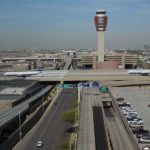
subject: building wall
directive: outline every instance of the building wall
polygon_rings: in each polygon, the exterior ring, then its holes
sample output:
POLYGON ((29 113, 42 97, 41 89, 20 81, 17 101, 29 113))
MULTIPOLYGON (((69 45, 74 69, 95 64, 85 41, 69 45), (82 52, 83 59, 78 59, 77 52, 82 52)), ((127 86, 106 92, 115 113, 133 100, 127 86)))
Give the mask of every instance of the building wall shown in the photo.
POLYGON ((124 68, 125 68, 126 65, 132 65, 132 66, 136 65, 138 59, 139 61, 140 57, 141 56, 136 55, 124 54, 125 53, 118 55, 107 55, 106 57, 106 61, 116 61, 120 67, 121 65, 123 69, 124 68))
POLYGON ((118 69, 118 65, 116 61, 105 61, 103 62, 98 62, 96 66, 96 69, 118 69))
MULTIPOLYGON (((115 55, 106 55, 105 57, 105 61, 113 61, 117 62, 118 66, 121 66, 121 68, 125 68, 127 64, 128 65, 131 65, 133 68, 134 64, 135 66, 138 59, 139 61, 140 57, 141 56, 136 55, 126 54, 123 53, 119 54, 118 53, 115 55)), ((81 56, 81 64, 83 67, 87 65, 91 65, 93 69, 96 69, 96 62, 98 59, 97 60, 97 55, 83 55, 85 56, 81 56)))

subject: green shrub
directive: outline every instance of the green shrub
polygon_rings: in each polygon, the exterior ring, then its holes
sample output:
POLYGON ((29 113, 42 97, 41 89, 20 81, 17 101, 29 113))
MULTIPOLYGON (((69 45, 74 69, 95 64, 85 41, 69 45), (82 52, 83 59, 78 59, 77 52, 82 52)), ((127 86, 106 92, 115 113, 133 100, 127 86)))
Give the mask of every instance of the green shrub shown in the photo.
POLYGON ((75 122, 75 114, 77 113, 77 109, 71 109, 65 112, 63 117, 64 121, 68 122, 72 124, 76 123, 75 122))
POLYGON ((62 150, 69 150, 69 140, 64 140, 61 144, 62 150))

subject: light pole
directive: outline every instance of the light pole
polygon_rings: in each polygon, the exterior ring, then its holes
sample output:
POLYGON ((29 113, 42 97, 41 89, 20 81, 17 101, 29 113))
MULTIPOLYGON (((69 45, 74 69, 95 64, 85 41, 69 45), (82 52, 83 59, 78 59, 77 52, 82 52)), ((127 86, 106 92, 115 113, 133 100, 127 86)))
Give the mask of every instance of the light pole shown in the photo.
POLYGON ((75 132, 76 137, 75 135, 76 138, 75 141, 74 150, 78 149, 77 148, 77 134, 78 130, 79 118, 79 114, 77 113, 75 113, 75 126, 74 124, 75 132), (77 119, 77 117, 78 117, 78 118, 77 119))
POLYGON ((22 136, 21 123, 21 113, 19 111, 19 137, 21 141, 22 136))
POLYGON ((42 111, 44 114, 44 95, 42 95, 42 111))
POLYGON ((72 150, 72 141, 70 141, 69 146, 69 150, 72 150))
POLYGON ((81 102, 80 96, 80 91, 81 93, 80 89, 81 91, 80 87, 81 89, 80 84, 81 83, 78 83, 78 124, 79 122, 80 109, 80 100, 81 102))

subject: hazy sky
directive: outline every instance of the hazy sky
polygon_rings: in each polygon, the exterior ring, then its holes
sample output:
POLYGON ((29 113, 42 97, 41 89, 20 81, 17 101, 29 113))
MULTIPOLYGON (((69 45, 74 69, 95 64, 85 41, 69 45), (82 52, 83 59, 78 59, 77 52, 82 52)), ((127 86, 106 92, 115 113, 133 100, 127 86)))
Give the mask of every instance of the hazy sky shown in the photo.
POLYGON ((108 24, 107 29, 105 33, 105 48, 135 48, 142 47, 146 44, 150 45, 150 0, 0 0, 0 49, 19 48, 97 48, 97 34, 95 29, 94 20, 93 18, 97 9, 104 9, 107 11, 108 19, 108 24))

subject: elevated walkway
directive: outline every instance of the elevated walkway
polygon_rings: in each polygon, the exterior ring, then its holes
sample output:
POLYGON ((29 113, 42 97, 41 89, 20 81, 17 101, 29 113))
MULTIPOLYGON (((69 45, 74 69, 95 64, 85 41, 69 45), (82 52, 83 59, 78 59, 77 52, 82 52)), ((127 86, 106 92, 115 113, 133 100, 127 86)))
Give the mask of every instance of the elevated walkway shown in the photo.
POLYGON ((71 54, 68 58, 64 67, 63 70, 69 70, 71 66, 73 58, 73 56, 71 54))

